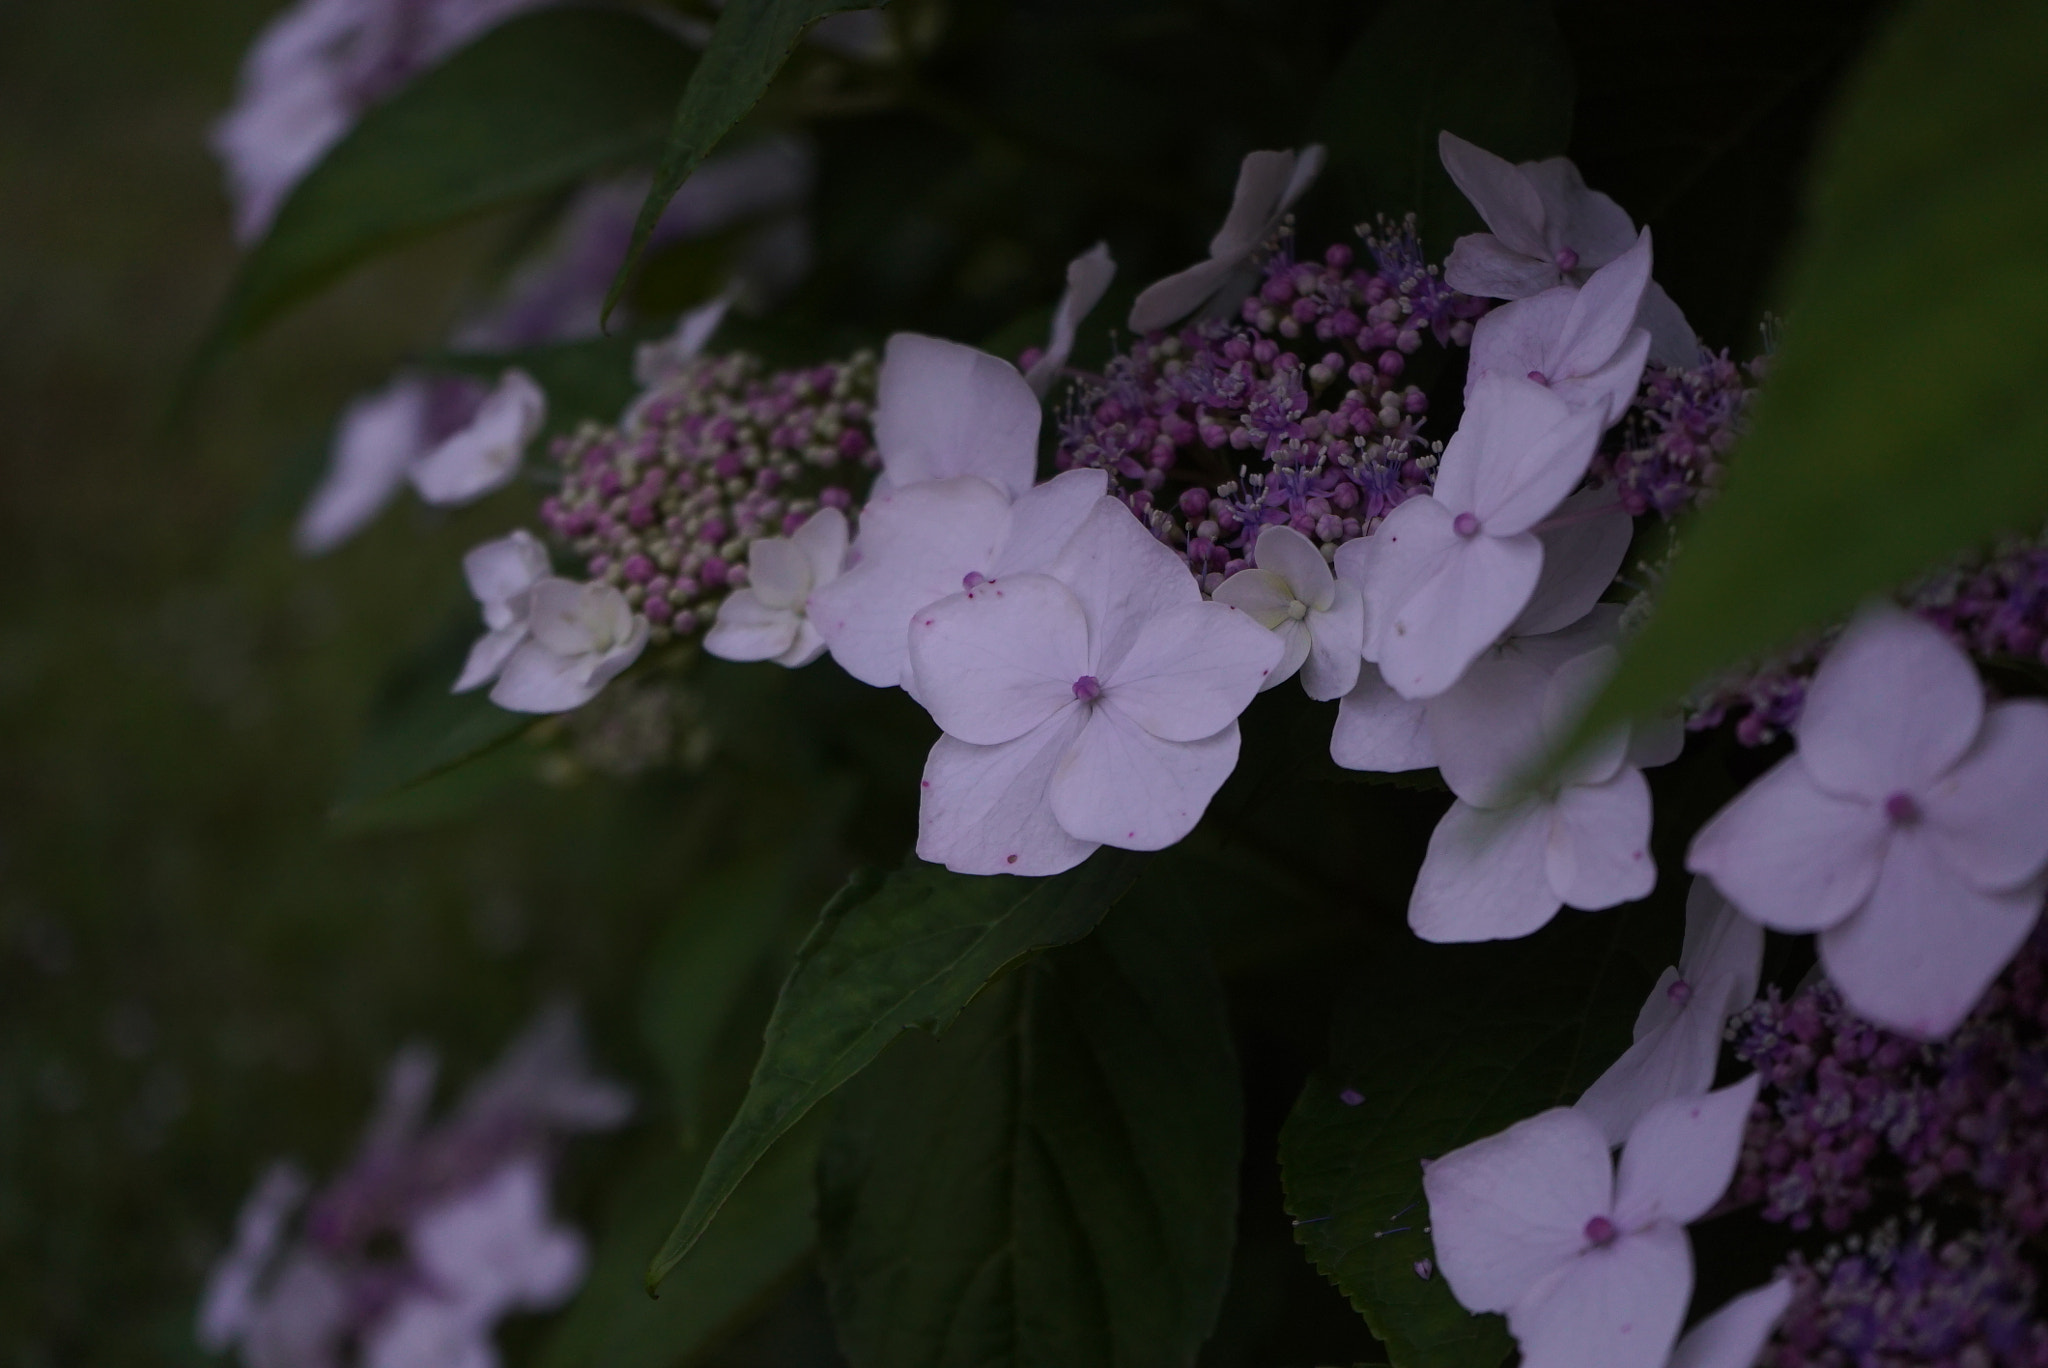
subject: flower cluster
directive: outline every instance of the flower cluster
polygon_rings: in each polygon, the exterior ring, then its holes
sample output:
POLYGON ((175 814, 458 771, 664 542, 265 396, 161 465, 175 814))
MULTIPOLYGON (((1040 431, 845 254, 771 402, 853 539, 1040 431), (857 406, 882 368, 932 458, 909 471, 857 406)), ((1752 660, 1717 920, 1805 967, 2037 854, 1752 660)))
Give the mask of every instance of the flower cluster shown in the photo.
POLYGON ((293 1166, 279 1163, 263 1177, 243 1210, 234 1244, 211 1273, 200 1317, 200 1340, 215 1352, 232 1348, 251 1366, 354 1363, 364 1368, 425 1368, 496 1361, 490 1339, 494 1322, 510 1311, 558 1306, 582 1281, 588 1256, 578 1232, 552 1221, 547 1210, 548 1171, 562 1139, 572 1133, 613 1129, 629 1116, 632 1100, 620 1086, 590 1074, 575 1019, 565 1008, 544 1013, 441 1123, 425 1126, 437 1072, 432 1054, 416 1047, 401 1053, 388 1074, 383 1096, 352 1165, 307 1202, 308 1184, 293 1166), (296 1236, 286 1234, 302 1203, 305 1210, 296 1236))
POLYGON ((739 353, 689 361, 646 393, 617 428, 590 425, 557 443, 553 453, 562 470, 562 487, 540 505, 543 526, 583 558, 591 579, 614 586, 653 627, 656 640, 693 635, 707 623, 725 593, 746 583, 748 549, 759 538, 792 535, 819 508, 847 509, 877 466, 870 426, 875 387, 875 358, 864 352, 843 363, 766 373, 756 359, 739 353))
POLYGON ((1725 353, 1703 354, 1695 365, 1672 367, 1650 364, 1628 417, 1595 459, 1591 472, 1597 482, 1612 484, 1627 512, 1638 517, 1652 512, 1668 519, 1700 503, 1721 479, 1724 458, 1739 436, 1762 364, 1738 365, 1725 353))

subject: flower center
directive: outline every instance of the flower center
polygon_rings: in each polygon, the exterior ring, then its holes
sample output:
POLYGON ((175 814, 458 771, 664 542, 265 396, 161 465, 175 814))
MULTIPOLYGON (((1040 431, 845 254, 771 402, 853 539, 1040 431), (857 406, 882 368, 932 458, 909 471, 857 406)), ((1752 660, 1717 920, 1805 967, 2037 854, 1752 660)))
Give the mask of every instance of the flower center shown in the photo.
POLYGON ((1533 369, 1526 374, 1529 380, 1537 384, 1547 387, 1551 383, 1543 371, 1533 369))
POLYGON ((1092 703, 1102 695, 1102 687, 1097 678, 1091 675, 1085 675, 1078 678, 1072 685, 1072 691, 1075 698, 1085 703, 1092 703))
POLYGON ((1561 247, 1554 257, 1554 263, 1560 272, 1569 273, 1577 267, 1579 260, 1578 254, 1572 249, 1568 247, 1561 247))
POLYGON ((1893 826, 1905 827, 1918 823, 1922 814, 1919 804, 1911 795, 1903 791, 1893 792, 1884 802, 1884 813, 1893 826))
POLYGON ((1459 513, 1454 519, 1452 526, 1454 533, 1462 538, 1471 538, 1480 531, 1480 522, 1476 515, 1468 511, 1459 513))
POLYGON ((1308 606, 1298 599, 1290 599, 1286 609, 1287 617, 1294 621, 1300 621, 1306 618, 1309 611, 1308 606))
POLYGON ((1672 1003, 1682 1006, 1689 1002, 1693 994, 1693 988, 1688 982, 1681 978, 1674 981, 1667 989, 1667 996, 1672 1003))
POLYGON ((962 577, 963 590, 970 591, 985 582, 985 576, 978 571, 970 571, 962 577))
POLYGON ((1620 1232, 1606 1216, 1595 1216, 1588 1221, 1584 1228, 1584 1236, 1594 1248, 1603 1248, 1612 1244, 1620 1232))

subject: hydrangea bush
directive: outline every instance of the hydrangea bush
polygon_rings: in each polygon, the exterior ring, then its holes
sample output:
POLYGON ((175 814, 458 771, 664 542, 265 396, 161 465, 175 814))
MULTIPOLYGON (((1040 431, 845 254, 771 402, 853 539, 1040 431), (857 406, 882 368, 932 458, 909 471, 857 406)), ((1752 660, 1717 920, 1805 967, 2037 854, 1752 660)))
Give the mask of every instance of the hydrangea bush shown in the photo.
MULTIPOLYGON (((736 1040, 704 1006, 695 1058, 742 1054, 752 1077, 693 1125, 673 1231, 626 1250, 664 1295, 717 1300, 775 1231, 815 1241, 840 1348, 858 1368, 993 1362, 1191 1364, 1224 1305, 1235 1239, 1276 1207, 1394 1364, 1596 1368, 2048 1364, 2038 1239, 2048 1213, 2040 912, 2048 886, 2048 749, 2040 492, 1927 515, 1948 540, 1772 568, 1830 587, 1773 636, 1716 626, 1751 604, 1708 589, 1774 549, 1761 530, 1804 517, 1816 542, 1880 526, 1839 488, 1877 475, 1821 457, 1804 506, 1794 437, 1828 395, 1806 340, 1852 326, 1820 284, 1785 300, 1783 355, 1696 334, 1661 239, 1554 147, 1511 158, 1460 134, 1490 126, 1483 96, 1415 96, 1432 121, 1419 146, 1345 144, 1346 167, 1423 156, 1451 233, 1402 203, 1325 233, 1306 214, 1333 187, 1323 144, 1247 152, 1204 259, 1116 297, 1115 239, 1075 255, 1058 302, 996 348, 904 328, 771 361, 744 344, 805 264, 748 253, 666 333, 574 344, 635 258, 733 221, 802 213, 811 153, 794 140, 701 158, 745 109, 720 92, 834 6, 733 3, 709 33, 666 161, 633 225, 573 202, 551 247, 452 356, 349 408, 299 537, 309 552, 337 546, 408 479, 431 505, 496 498, 506 523, 461 563, 483 622, 405 782, 435 782, 516 735, 556 767, 739 782, 777 898, 826 869, 846 880, 792 956, 758 887, 717 869, 675 981, 711 1005, 772 962, 784 976, 771 1013, 736 1040), (1333 984, 1314 926, 1371 950, 1334 980, 1340 1027, 1276 1140, 1285 1199, 1240 1178, 1242 1098, 1275 1085, 1218 964, 1265 957, 1305 984, 1333 984), (1709 665, 1657 693, 1654 674, 1680 638, 1709 665), (567 345, 608 376, 596 402, 559 367, 567 345)), ((562 1132, 621 1123, 626 1102, 568 1057, 492 1085, 430 1136, 404 1060, 356 1164, 290 1223, 305 1182, 281 1169, 260 1183, 205 1304, 204 1336, 255 1365, 489 1363, 497 1316, 561 1302, 585 1272, 581 1238, 548 1220, 546 1179, 562 1132)), ((307 0, 252 53, 247 97, 220 135, 254 235, 338 131, 269 149, 269 106, 314 72, 362 105, 451 38, 385 42, 368 20, 312 41, 319 15, 374 7, 307 0)), ((1997 86, 1929 4, 1882 39, 1829 149, 1808 276, 1826 283, 1830 195, 1889 166, 1856 113, 1904 99, 1901 73, 1938 30, 1943 79, 1997 86)), ((806 46, 876 64, 911 61, 920 19, 878 29, 820 25, 806 46)), ((486 29, 519 7, 423 6, 451 34, 486 29)), ((1389 43, 1420 11, 1393 5, 1364 38, 1389 43)), ((627 1314, 594 1285, 574 1323, 627 1314)), ((655 1350, 646 1362, 692 1361, 712 1333, 655 1350)), ((757 1295, 801 1260, 762 1258, 757 1295)))

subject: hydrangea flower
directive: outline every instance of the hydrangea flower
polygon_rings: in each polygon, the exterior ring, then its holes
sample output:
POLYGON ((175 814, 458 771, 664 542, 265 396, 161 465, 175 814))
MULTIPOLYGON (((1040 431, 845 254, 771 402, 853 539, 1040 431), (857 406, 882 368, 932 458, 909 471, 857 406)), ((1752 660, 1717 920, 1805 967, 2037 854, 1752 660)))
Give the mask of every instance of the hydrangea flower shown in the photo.
POLYGON ((1079 326, 1109 288, 1117 269, 1105 243, 1099 243, 1072 261, 1066 271, 1066 286, 1055 308, 1046 347, 1028 353, 1020 362, 1026 382, 1037 396, 1045 396, 1072 352, 1079 326))
POLYGON ((715 623, 703 641, 709 653, 731 661, 771 660, 791 668, 807 664, 825 650, 824 639, 806 615, 810 593, 837 578, 847 551, 848 531, 845 515, 830 506, 815 514, 789 538, 763 538, 750 545, 747 582, 721 602, 715 623))
POLYGON ((1688 1331, 1674 1349, 1666 1368, 1752 1368, 1791 1302, 1795 1286, 1789 1278, 1780 1277, 1767 1284, 1739 1295, 1688 1331))
POLYGON ((1274 234, 1295 202, 1310 188, 1323 166, 1325 149, 1319 144, 1304 148, 1298 155, 1292 151, 1254 151, 1243 159, 1227 218, 1211 242, 1209 258, 1147 287, 1137 298, 1129 316, 1130 329, 1141 334, 1165 328, 1195 312, 1221 292, 1253 254, 1274 234))
POLYGON ((1355 585, 1336 576, 1315 545, 1288 525, 1268 525, 1262 529, 1254 548, 1256 565, 1228 578, 1212 592, 1213 599, 1239 609, 1280 637, 1284 654, 1260 688, 1276 686, 1299 671, 1308 696, 1322 701, 1349 693, 1360 673, 1364 622, 1362 597, 1355 585))
POLYGON ((309 498, 294 529, 294 545, 303 555, 319 555, 335 549, 369 524, 403 486, 414 463, 473 421, 485 393, 481 384, 466 378, 407 374, 369 394, 357 397, 346 406, 334 429, 326 472, 309 498))
POLYGON ((897 333, 888 340, 878 378, 873 435, 883 468, 874 490, 880 493, 927 481, 974 475, 1014 498, 1034 486, 1041 412, 1038 398, 1015 367, 997 357, 962 344, 912 333, 897 333))
POLYGON ((1956 1026, 2025 940, 2041 910, 2048 853, 2048 704, 2033 699, 1985 705, 1982 685, 1968 658, 1932 626, 1889 606, 1874 606, 1852 624, 1814 674, 1795 733, 1799 747, 1712 818, 1690 845, 1687 867, 1710 878, 1743 913, 1781 931, 1819 931, 1821 963, 1858 1013, 1895 1030, 1924 1037, 1944 1035, 1956 1026))
POLYGON ((1364 575, 1367 629, 1364 658, 1377 662, 1388 684, 1404 698, 1427 698, 1450 688, 1478 655, 1501 636, 1530 602, 1541 576, 1545 554, 1536 526, 1563 502, 1583 475, 1599 438, 1604 413, 1596 408, 1577 410, 1542 386, 1525 379, 1490 373, 1475 382, 1463 421, 1443 453, 1432 492, 1403 501, 1372 536, 1377 543, 1364 575))
POLYGON ((1071 868, 1104 843, 1137 851, 1165 848, 1188 834, 1235 764, 1240 743, 1236 719, 1280 660, 1281 641, 1246 615, 1224 604, 1206 602, 1184 564, 1114 499, 1097 498, 1080 529, 1043 573, 994 577, 919 610, 909 632, 917 696, 945 732, 930 754, 923 776, 918 854, 957 872, 1041 875, 1071 868))
POLYGON ((1758 1080, 1753 1076, 1707 1095, 1660 1102, 1631 1127, 1616 1170, 1605 1135, 1591 1117, 1570 1108, 1554 1108, 1429 1163, 1423 1175, 1438 1264, 1458 1301, 1472 1311, 1505 1312, 1527 1368, 1664 1368, 1678 1336, 1693 1287, 1693 1258, 1686 1228, 1718 1202, 1732 1177, 1758 1080))
POLYGON ((1635 397, 1649 346, 1649 334, 1635 323, 1640 302, 1650 279, 1651 252, 1649 231, 1645 229, 1634 246, 1592 274, 1583 286, 1561 285, 1491 311, 1474 325, 1467 395, 1481 376, 1492 373, 1522 377, 1545 386, 1574 407, 1599 407, 1609 427, 1621 418, 1635 397))
POLYGON ((1652 1106, 1667 1099, 1699 1094, 1711 1087, 1727 1018, 1753 1003, 1760 981, 1763 950, 1763 929, 1736 912, 1705 879, 1697 879, 1688 893, 1684 939, 1678 965, 1663 971, 1637 1018, 1631 1047, 1590 1086, 1575 1105, 1599 1122, 1611 1143, 1618 1145, 1638 1118, 1652 1106))
MULTIPOLYGON (((1515 165, 1444 130, 1439 137, 1439 155, 1446 170, 1492 231, 1459 238, 1444 266, 1445 279, 1454 288, 1469 294, 1512 300, 1527 298, 1564 283, 1578 283, 1628 250, 1638 238, 1633 220, 1611 198, 1588 188, 1575 165, 1563 157, 1515 165)), ((1669 367, 1691 366, 1698 361, 1698 340, 1675 303, 1654 281, 1645 290, 1637 320, 1651 335, 1650 357, 1669 367)))
POLYGON ((503 486, 514 478, 528 446, 546 418, 546 397, 538 385, 523 370, 507 369, 479 407, 471 421, 411 465, 407 475, 422 499, 431 504, 450 507, 468 503, 503 486))
POLYGON ((509 657, 529 635, 530 591, 550 573, 549 557, 540 542, 522 529, 505 537, 480 545, 464 555, 463 568, 470 590, 481 606, 487 631, 473 646, 452 691, 463 692, 476 688, 497 677, 509 657))
POLYGON ((638 658, 648 639, 648 622, 633 611, 620 591, 603 583, 582 583, 551 577, 536 582, 528 592, 527 637, 507 657, 490 695, 492 703, 514 712, 555 713, 582 707, 638 658))

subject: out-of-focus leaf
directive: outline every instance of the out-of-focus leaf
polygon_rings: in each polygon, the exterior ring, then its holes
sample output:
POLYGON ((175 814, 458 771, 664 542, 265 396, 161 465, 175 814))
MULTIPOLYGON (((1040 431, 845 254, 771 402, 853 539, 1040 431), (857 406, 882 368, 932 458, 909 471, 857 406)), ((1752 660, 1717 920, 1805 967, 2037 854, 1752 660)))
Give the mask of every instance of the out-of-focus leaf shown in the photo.
POLYGON ((293 189, 267 235, 245 258, 199 359, 202 366, 362 262, 389 248, 479 212, 566 187, 595 172, 649 158, 658 149, 665 117, 691 68, 691 50, 668 29, 627 11, 564 6, 510 19, 376 107, 293 189))
POLYGON ((1238 1193, 1241 1106, 1225 1001, 1200 926, 1201 911, 1154 879, 1120 905, 1093 937, 1040 958, 990 987, 942 1038, 906 1034, 840 1098, 819 1175, 824 1266, 842 1345, 855 1368, 948 1368, 967 1363, 1061 1364, 1065 1368, 1182 1368, 1214 1325, 1229 1270, 1238 1193))
POLYGON ((1392 0, 1367 24, 1326 87, 1317 127, 1355 214, 1416 212, 1432 254, 1445 254, 1456 236, 1484 226, 1440 165, 1438 133, 1445 129, 1513 161, 1563 153, 1570 135, 1575 87, 1574 69, 1547 0, 1392 0))
POLYGON ((1755 411, 1754 429, 1733 454, 1726 488, 1689 531, 1649 622, 1586 726, 1659 707, 1717 670, 1771 649, 2001 532, 2038 530, 2048 507, 2048 259, 2048 9, 2014 0, 1969 9, 1922 1, 1903 11, 1852 83, 1818 164, 1804 237, 1788 277, 1786 333, 1755 411), (1938 284, 1929 284, 1929 263, 1940 263, 1938 284))
POLYGON ((1067 874, 1041 879, 963 876, 913 859, 888 878, 858 878, 828 904, 781 992, 747 1096, 709 1159, 687 1206, 647 1272, 650 1287, 658 1284, 698 1243, 740 1180, 775 1140, 816 1104, 869 1064, 899 1032, 914 1025, 942 1031, 991 978, 1030 953, 1084 937, 1124 894, 1138 873, 1142 858, 1107 848, 1067 874))
POLYGON ((1458 1305, 1441 1278, 1421 1276, 1416 1264, 1432 1254, 1420 1163, 1574 1098, 1628 1045, 1635 1015, 1661 969, 1676 957, 1678 919, 1637 908, 1598 914, 1564 913, 1545 930, 1525 940, 1469 946, 1431 946, 1415 940, 1374 961, 1366 980, 1347 993, 1335 1024, 1329 1068, 1311 1078, 1281 1136, 1281 1154, 1289 1213, 1298 1221, 1297 1237, 1319 1269, 1347 1295, 1386 1346, 1394 1368, 1496 1368, 1511 1346, 1499 1317, 1475 1317, 1458 1305))
POLYGON ((676 109, 667 144, 636 223, 627 253, 608 293, 603 310, 607 317, 618 301, 667 204, 718 142, 757 104, 809 25, 833 13, 882 7, 888 0, 731 0, 721 10, 710 39, 676 109))
POLYGON ((728 1218, 707 1235, 699 1254, 674 1274, 658 1299, 648 1297, 638 1277, 648 1246, 660 1237, 669 1213, 688 1191, 689 1171, 680 1172, 674 1154, 661 1153, 621 1186, 584 1290, 536 1359, 541 1368, 687 1368, 761 1311, 813 1256, 816 1240, 814 1175, 822 1125, 812 1120, 787 1133, 744 1178, 730 1197, 728 1218))

